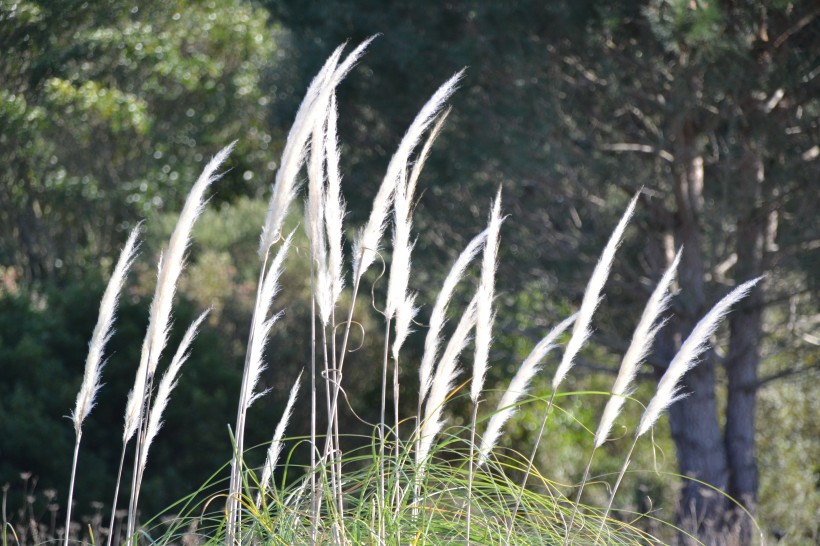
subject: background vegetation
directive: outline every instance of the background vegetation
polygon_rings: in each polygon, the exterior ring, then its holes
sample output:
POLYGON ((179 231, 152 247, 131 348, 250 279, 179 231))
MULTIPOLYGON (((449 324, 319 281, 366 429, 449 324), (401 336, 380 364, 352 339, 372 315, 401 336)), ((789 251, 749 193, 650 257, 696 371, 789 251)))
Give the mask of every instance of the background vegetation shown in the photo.
MULTIPOLYGON (((793 544, 814 544, 820 534, 820 431, 815 417, 820 406, 817 277, 820 240, 819 13, 813 2, 560 1, 389 3, 365 0, 243 2, 236 0, 124 2, 0 0, 0 393, 0 481, 21 494, 20 472, 32 471, 38 490, 67 488, 73 431, 68 421, 104 279, 131 226, 145 217, 149 235, 122 306, 97 410, 87 424, 77 512, 92 513, 91 502, 109 498, 116 466, 123 402, 138 360, 156 254, 193 180, 212 153, 236 138, 240 142, 198 228, 175 322, 186 325, 203 307, 215 306, 171 405, 143 485, 144 510, 154 512, 192 490, 231 457, 226 425, 232 420, 254 288, 256 238, 284 136, 303 91, 325 57, 338 43, 384 33, 340 89, 343 189, 354 225, 362 221, 391 153, 417 108, 439 83, 461 67, 469 67, 450 118, 428 164, 416 213, 418 274, 410 282, 428 303, 447 260, 484 221, 484 205, 503 184, 506 220, 501 245, 499 312, 490 381, 505 381, 543 331, 576 306, 596 256, 631 193, 643 186, 647 191, 616 266, 593 340, 567 390, 605 390, 643 301, 677 245, 686 245, 681 286, 673 320, 652 361, 658 374, 674 342, 731 285, 766 272, 767 284, 728 328, 725 340, 686 387, 694 393, 656 433, 656 450, 643 452, 630 486, 637 509, 664 508, 659 517, 673 519, 681 481, 662 472, 691 474, 728 490, 756 511, 764 530, 793 544)), ((248 444, 268 440, 293 380, 308 359, 293 339, 307 339, 305 271, 287 269, 280 304, 288 316, 274 328, 275 361, 265 379, 273 394, 253 405, 248 444)), ((592 437, 585 429, 600 413, 604 396, 586 395, 560 399, 562 410, 539 462, 559 482, 578 481, 592 437)), ((376 375, 351 365, 344 379, 359 386, 349 404, 366 421, 375 414, 376 375)), ((505 442, 528 446, 540 416, 523 412, 505 442)), ((599 457, 597 473, 617 470, 625 446, 613 441, 599 457)), ((362 360, 379 346, 378 334, 366 327, 362 360)), ((688 484, 684 503, 703 502, 703 491, 688 484)), ((590 503, 600 503, 606 492, 589 487, 590 503)), ((412 390, 412 371, 402 386, 412 390)))

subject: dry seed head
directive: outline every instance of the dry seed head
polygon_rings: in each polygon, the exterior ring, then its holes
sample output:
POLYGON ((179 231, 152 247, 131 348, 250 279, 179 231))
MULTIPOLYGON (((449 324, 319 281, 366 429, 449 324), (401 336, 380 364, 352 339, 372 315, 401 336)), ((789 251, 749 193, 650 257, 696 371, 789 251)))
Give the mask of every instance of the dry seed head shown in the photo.
POLYGON ((86 361, 83 381, 77 397, 75 408, 72 415, 76 432, 79 436, 82 423, 93 408, 96 395, 100 387, 100 375, 104 364, 102 357, 105 346, 111 335, 120 293, 129 269, 134 259, 138 245, 137 241, 141 225, 139 223, 131 232, 121 253, 102 298, 97 322, 89 346, 89 350, 86 361))
POLYGON ((435 302, 430 318, 428 331, 425 341, 424 351, 419 369, 420 383, 419 403, 423 402, 431 387, 433 368, 439 350, 441 331, 446 321, 446 315, 450 300, 457 285, 463 276, 467 267, 486 240, 487 229, 471 240, 459 256, 444 281, 435 302))
POLYGON ((617 417, 625 402, 625 397, 631 395, 631 386, 643 361, 649 353, 657 333, 666 321, 659 321, 660 315, 667 309, 671 299, 669 288, 674 278, 681 256, 680 250, 672 263, 665 272, 651 296, 635 329, 631 343, 624 356, 609 399, 606 405, 595 436, 595 448, 600 447, 606 440, 617 417))
POLYGON ((481 276, 478 289, 475 352, 473 376, 471 387, 471 400, 476 403, 482 391, 488 363, 489 351, 492 340, 492 328, 494 320, 493 305, 495 290, 495 280, 500 228, 502 222, 501 213, 501 189, 499 189, 494 202, 491 211, 482 261, 481 276))
POLYGON ((673 403, 684 396, 680 394, 680 381, 688 370, 694 367, 708 345, 709 338, 715 331, 721 320, 735 303, 744 297, 763 277, 758 277, 737 287, 721 300, 699 321, 683 344, 659 382, 657 392, 648 405, 640 421, 637 433, 638 437, 644 434, 653 427, 660 415, 673 403))
POLYGON ((211 310, 206 310, 192 323, 184 335, 170 365, 161 379, 154 402, 148 417, 148 425, 146 430, 145 443, 140 455, 140 471, 145 470, 149 449, 152 442, 162 425, 162 415, 170 399, 170 394, 176 386, 181 367, 190 356, 188 351, 190 346, 197 334, 199 327, 211 310))
POLYGON ((576 313, 557 325, 535 346, 519 368, 499 402, 496 410, 491 417, 486 428, 479 451, 479 464, 485 463, 500 436, 503 427, 516 411, 516 404, 526 392, 532 379, 539 370, 541 363, 546 356, 555 346, 555 340, 578 318, 576 313))
POLYGON ((633 198, 624 214, 613 232, 601 256, 594 269, 585 291, 571 337, 552 381, 552 389, 556 390, 574 364, 574 358, 591 334, 590 324, 601 298, 601 293, 606 282, 613 259, 622 237, 627 224, 633 213, 640 191, 633 198))
POLYGON ((409 157, 424 132, 429 126, 445 102, 454 91, 463 74, 463 70, 453 76, 438 89, 422 108, 406 132, 387 168, 386 174, 374 200, 369 220, 359 233, 354 245, 354 279, 358 280, 375 260, 396 185, 399 181, 401 171, 406 168, 409 157))

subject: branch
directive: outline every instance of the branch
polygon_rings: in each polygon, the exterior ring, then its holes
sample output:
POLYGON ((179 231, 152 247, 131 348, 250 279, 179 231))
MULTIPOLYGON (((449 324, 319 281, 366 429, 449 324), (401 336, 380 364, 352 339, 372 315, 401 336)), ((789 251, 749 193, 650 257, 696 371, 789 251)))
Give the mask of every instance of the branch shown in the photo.
POLYGON ((820 370, 820 363, 815 364, 798 368, 790 368, 773 374, 763 378, 759 379, 755 386, 755 389, 759 389, 763 386, 771 382, 806 373, 817 370, 820 370))
POLYGON ((636 152, 656 155, 662 159, 670 163, 674 162, 674 156, 669 152, 660 148, 645 144, 620 142, 622 143, 606 144, 599 145, 599 150, 614 152, 636 152))
POLYGON ((818 14, 820 14, 820 8, 816 8, 801 18, 791 27, 785 31, 774 41, 773 46, 774 50, 780 48, 790 37, 804 28, 811 23, 818 14))

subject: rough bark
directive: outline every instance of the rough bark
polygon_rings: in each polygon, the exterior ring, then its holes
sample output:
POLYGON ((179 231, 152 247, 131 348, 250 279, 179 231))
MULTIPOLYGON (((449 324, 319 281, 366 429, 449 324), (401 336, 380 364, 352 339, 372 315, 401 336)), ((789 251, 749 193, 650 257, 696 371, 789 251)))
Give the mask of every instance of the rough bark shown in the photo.
MULTIPOLYGON (((760 338, 762 331, 762 302, 763 287, 758 286, 730 317, 730 334, 729 351, 725 364, 728 382, 725 434, 725 447, 730 470, 727 493, 741 505, 730 505, 729 533, 737 538, 739 544, 749 544, 751 540, 752 522, 743 509, 754 515, 757 500, 758 474, 755 456, 755 409, 760 338)), ((750 150, 744 160, 738 182, 744 193, 737 225, 735 278, 738 283, 762 274, 766 240, 774 235, 770 232, 775 226, 760 205, 764 180, 763 164, 758 154, 750 150)))
MULTIPOLYGON (((676 446, 680 474, 690 479, 684 481, 678 516, 680 527, 687 533, 708 544, 714 543, 714 539, 721 531, 725 502, 710 486, 723 490, 728 486, 728 469, 715 398, 715 365, 712 351, 703 355, 700 363, 683 379, 684 391, 690 395, 671 406, 669 417, 671 433, 676 446)), ((707 308, 704 290, 704 269, 702 233, 699 216, 703 200, 703 158, 698 148, 698 132, 692 119, 683 119, 676 134, 674 179, 676 214, 676 240, 684 249, 678 275, 681 291, 678 314, 667 331, 665 346, 667 351, 677 348, 707 308)), ((697 543, 681 534, 683 544, 697 543)))

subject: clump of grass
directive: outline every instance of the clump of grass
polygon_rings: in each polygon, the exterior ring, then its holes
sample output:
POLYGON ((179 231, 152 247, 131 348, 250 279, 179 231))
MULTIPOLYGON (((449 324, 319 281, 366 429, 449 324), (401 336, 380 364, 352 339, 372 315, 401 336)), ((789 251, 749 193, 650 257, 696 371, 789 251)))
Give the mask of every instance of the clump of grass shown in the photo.
MULTIPOLYGON (((229 546, 267 542, 279 544, 386 544, 462 542, 488 544, 596 543, 604 536, 609 544, 650 544, 654 540, 628 524, 609 524, 608 514, 635 444, 679 394, 679 378, 694 365, 721 318, 757 281, 742 284, 705 316, 672 362, 644 414, 605 511, 579 504, 595 451, 606 441, 640 365, 664 319, 677 258, 662 279, 643 313, 602 417, 584 477, 573 502, 533 464, 557 392, 590 334, 615 253, 638 201, 635 195, 614 231, 592 275, 579 311, 551 329, 521 364, 495 410, 479 415, 495 316, 494 288, 498 248, 502 233, 501 190, 489 207, 488 227, 473 238, 452 265, 432 308, 420 362, 402 362, 419 368, 417 414, 403 420, 399 414, 398 370, 402 347, 417 312, 416 297, 409 287, 412 249, 412 199, 425 161, 447 115, 442 111, 464 73, 459 72, 441 86, 423 106, 390 161, 368 221, 355 238, 349 271, 345 270, 343 250, 344 212, 339 165, 335 88, 363 53, 369 40, 342 60, 343 46, 335 50, 308 88, 284 149, 260 239, 260 271, 237 412, 227 492, 210 499, 209 505, 224 499, 224 511, 194 533, 211 542, 229 546), (292 235, 282 236, 283 221, 298 193, 301 167, 307 170, 308 188, 304 210, 311 265, 311 339, 310 400, 311 408, 310 459, 307 469, 284 463, 287 474, 302 474, 277 486, 271 478, 289 442, 284 434, 299 390, 299 379, 292 388, 286 409, 275 429, 260 479, 245 463, 245 427, 248 407, 266 392, 257 392, 258 376, 269 365, 264 348, 279 315, 273 308, 281 273, 291 255, 292 235), (384 305, 384 333, 380 417, 371 436, 346 453, 341 453, 339 407, 349 335, 356 318, 355 302, 368 268, 377 260, 389 218, 393 219, 392 259, 384 305), (572 332, 552 381, 552 389, 530 457, 496 450, 505 423, 516 410, 543 361, 571 326, 572 332), (447 337, 453 294, 465 281, 470 264, 482 254, 477 290, 447 337), (473 411, 466 427, 447 427, 446 406, 458 395, 469 399, 473 411), (323 386, 327 428, 323 439, 316 430, 320 409, 318 392, 323 386), (474 339, 472 376, 462 373, 470 340, 474 339), (351 286, 348 308, 338 308, 344 285, 351 286), (394 410, 391 424, 387 415, 387 395, 392 395, 394 410), (392 385, 387 381, 390 362, 394 371, 392 385), (425 145, 415 153, 426 133, 425 145)), ((149 448, 161 425, 161 416, 204 313, 191 325, 158 388, 153 390, 154 374, 168 337, 175 286, 184 265, 191 229, 202 208, 206 192, 233 145, 217 154, 194 185, 159 267, 157 286, 134 387, 127 403, 120 474, 129 440, 137 434, 126 542, 139 540, 136 515, 149 448)), ((80 424, 88 413, 99 385, 99 370, 92 367, 83 383, 74 416, 79 450, 80 424)), ((114 314, 107 290, 94 340, 106 340, 114 314)), ((186 534, 183 516, 158 541, 167 542, 186 534)), ((88 362, 98 362, 102 345, 93 341, 88 362)), ((119 263, 130 264, 134 242, 131 238, 119 263)), ((275 347, 266 353, 275 358, 275 347)))

